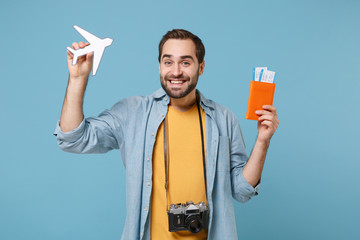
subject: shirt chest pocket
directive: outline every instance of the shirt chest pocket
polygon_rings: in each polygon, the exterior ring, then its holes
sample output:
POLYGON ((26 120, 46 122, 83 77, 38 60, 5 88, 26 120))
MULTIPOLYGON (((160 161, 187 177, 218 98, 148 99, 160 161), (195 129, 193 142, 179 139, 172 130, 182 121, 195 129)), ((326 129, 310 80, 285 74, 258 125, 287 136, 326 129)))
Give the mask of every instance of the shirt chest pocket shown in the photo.
POLYGON ((226 172, 230 172, 230 141, 228 137, 226 136, 220 136, 219 139, 219 143, 218 154, 216 171, 226 172))

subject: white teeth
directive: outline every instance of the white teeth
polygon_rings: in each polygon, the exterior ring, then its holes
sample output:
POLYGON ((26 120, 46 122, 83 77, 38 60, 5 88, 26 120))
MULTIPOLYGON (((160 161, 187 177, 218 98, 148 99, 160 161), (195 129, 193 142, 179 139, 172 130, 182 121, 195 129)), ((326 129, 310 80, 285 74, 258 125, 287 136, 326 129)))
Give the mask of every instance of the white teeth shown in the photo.
POLYGON ((178 84, 183 83, 183 81, 169 81, 173 84, 178 84))

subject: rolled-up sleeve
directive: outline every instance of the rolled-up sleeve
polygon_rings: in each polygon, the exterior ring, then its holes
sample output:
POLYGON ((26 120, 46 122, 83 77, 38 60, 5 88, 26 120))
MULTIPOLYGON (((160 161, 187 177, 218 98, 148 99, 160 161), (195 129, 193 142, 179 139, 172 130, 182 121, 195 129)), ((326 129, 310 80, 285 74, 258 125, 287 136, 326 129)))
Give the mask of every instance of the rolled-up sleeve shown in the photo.
POLYGON ((106 110, 97 117, 91 117, 83 119, 83 120, 77 128, 69 132, 63 132, 60 127, 60 121, 57 122, 56 128, 54 134, 56 136, 58 145, 63 151, 75 153, 104 153, 110 150, 119 148, 119 142, 122 138, 122 132, 119 127, 119 122, 114 116, 111 112, 111 110, 106 110))
POLYGON ((254 187, 249 184, 244 177, 242 173, 242 167, 241 169, 237 169, 232 171, 231 175, 232 175, 233 182, 232 187, 232 194, 234 198, 238 201, 243 203, 249 200, 254 196, 258 194, 260 183, 258 184, 254 187))
POLYGON ((232 196, 238 201, 244 203, 250 199, 254 196, 258 194, 260 183, 254 187, 247 182, 243 175, 243 168, 248 160, 248 156, 246 152, 244 140, 237 120, 236 118, 235 124, 234 122, 231 140, 231 176, 232 192, 232 196))

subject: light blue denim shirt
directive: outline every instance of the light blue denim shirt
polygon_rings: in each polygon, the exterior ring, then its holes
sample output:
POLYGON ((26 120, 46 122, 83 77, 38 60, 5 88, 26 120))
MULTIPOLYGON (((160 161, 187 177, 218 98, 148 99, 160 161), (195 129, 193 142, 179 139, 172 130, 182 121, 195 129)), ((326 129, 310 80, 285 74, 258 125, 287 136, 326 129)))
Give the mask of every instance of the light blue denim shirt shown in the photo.
MULTIPOLYGON (((109 110, 104 111, 97 117, 85 118, 78 127, 69 133, 62 132, 58 123, 54 134, 57 138, 59 147, 64 151, 76 153, 104 153, 113 149, 120 149, 123 162, 126 169, 126 198, 127 216, 121 240, 150 239, 150 203, 152 188, 152 156, 157 132, 168 111, 169 98, 163 89, 159 90, 148 96, 137 96, 128 98, 118 102, 109 110)), ((232 197, 241 202, 245 202, 258 193, 258 186, 252 187, 243 177, 242 170, 248 159, 245 149, 245 145, 238 121, 234 114, 226 108, 206 98, 198 91, 200 98, 200 106, 204 109, 206 116, 206 157, 207 193, 210 212, 208 235, 209 240, 227 239, 225 240, 237 239, 236 224, 232 197)))

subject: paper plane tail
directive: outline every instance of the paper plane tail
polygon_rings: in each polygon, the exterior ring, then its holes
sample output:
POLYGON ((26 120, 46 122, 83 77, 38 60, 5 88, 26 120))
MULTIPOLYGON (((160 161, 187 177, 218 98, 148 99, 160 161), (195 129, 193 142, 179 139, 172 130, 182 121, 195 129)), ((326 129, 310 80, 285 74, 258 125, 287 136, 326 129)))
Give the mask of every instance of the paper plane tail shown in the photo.
POLYGON ((69 47, 67 47, 67 50, 71 52, 73 54, 73 58, 72 65, 75 65, 77 61, 78 57, 78 56, 75 51, 75 50, 69 47))

